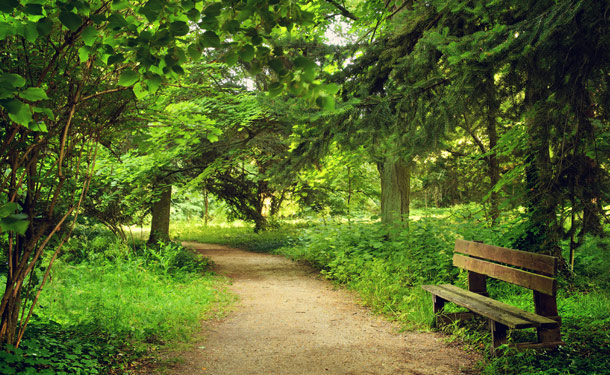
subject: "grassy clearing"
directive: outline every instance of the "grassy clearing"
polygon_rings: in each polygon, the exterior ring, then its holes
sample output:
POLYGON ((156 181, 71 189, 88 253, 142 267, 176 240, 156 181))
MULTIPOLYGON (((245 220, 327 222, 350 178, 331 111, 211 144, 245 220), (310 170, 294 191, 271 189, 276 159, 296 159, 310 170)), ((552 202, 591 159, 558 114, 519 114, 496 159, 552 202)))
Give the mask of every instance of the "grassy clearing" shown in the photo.
POLYGON ((154 361, 158 350, 187 340, 199 326, 201 320, 221 313, 234 299, 224 289, 225 279, 207 272, 208 263, 205 259, 174 243, 161 244, 157 249, 140 245, 135 248, 123 244, 104 231, 89 230, 85 233, 77 234, 70 242, 55 268, 50 282, 42 294, 36 316, 20 348, 10 353, 0 352, 0 373, 5 374, 119 374, 137 372, 138 368, 154 361))
POLYGON ((244 224, 237 226, 222 226, 218 225, 206 226, 201 223, 195 223, 179 222, 172 225, 170 230, 172 237, 180 241, 192 241, 204 243, 221 244, 229 246, 248 250, 256 252, 272 252, 279 248, 290 244, 293 239, 297 234, 298 229, 304 225, 300 224, 286 225, 267 231, 258 233, 254 233, 252 225, 244 224))

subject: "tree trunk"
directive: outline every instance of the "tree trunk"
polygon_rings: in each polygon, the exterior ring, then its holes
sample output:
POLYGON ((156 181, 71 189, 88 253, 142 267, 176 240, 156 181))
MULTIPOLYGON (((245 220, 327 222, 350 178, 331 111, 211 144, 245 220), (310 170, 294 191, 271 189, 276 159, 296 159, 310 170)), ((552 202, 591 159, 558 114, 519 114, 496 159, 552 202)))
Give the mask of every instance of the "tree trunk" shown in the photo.
POLYGON ((170 214, 171 204, 171 185, 165 185, 161 187, 162 190, 159 199, 152 204, 151 213, 152 217, 150 235, 147 243, 150 245, 154 245, 159 241, 169 241, 169 235, 170 214))
POLYGON ((394 161, 387 159, 382 163, 378 163, 377 166, 380 174, 381 186, 381 215, 382 223, 394 225, 408 221, 410 198, 410 182, 411 172, 409 163, 402 160, 394 161))

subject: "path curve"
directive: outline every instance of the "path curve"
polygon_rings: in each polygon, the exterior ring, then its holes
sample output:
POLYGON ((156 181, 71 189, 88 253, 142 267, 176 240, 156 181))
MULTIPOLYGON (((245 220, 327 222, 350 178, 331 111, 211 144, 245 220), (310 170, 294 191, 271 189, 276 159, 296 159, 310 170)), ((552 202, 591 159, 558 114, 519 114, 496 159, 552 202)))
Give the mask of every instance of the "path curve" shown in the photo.
POLYGON ((202 342, 183 355, 184 361, 171 370, 169 374, 192 375, 310 375, 331 374, 335 375, 454 374, 475 374, 473 368, 478 358, 443 342, 438 334, 410 332, 398 333, 398 327, 372 314, 358 303, 353 294, 322 279, 311 269, 280 256, 248 252, 223 246, 186 242, 185 246, 195 249, 215 262, 215 271, 232 278, 232 285, 228 288, 240 298, 236 309, 223 319, 205 323, 202 342))

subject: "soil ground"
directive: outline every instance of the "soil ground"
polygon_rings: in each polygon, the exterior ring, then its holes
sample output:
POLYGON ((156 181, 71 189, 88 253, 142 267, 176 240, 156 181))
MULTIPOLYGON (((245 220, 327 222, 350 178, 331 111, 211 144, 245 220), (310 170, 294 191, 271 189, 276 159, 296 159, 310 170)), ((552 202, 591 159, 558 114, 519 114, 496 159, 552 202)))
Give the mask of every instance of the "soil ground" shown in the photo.
POLYGON ((316 272, 304 265, 293 262, 281 256, 253 253, 217 245, 185 243, 213 260, 216 272, 227 276, 233 281, 229 289, 241 299, 234 310, 222 319, 204 323, 201 338, 192 349, 180 354, 183 360, 164 373, 174 375, 316 375, 325 374, 342 375, 387 374, 472 374, 479 358, 445 342, 438 333, 399 332, 398 327, 373 314, 360 304, 354 294, 320 278, 316 272))

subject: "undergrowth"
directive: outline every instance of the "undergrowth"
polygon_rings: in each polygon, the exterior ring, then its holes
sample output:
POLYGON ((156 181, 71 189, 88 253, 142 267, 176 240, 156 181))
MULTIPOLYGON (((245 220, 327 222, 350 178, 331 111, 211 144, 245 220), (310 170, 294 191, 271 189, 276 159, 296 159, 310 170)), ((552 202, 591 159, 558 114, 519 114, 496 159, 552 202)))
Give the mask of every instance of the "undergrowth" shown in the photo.
POLYGON ((153 247, 140 244, 134 248, 123 243, 104 231, 92 230, 78 232, 70 241, 54 268, 51 279, 42 294, 33 320, 20 347, 0 352, 0 374, 115 374, 136 373, 142 365, 155 360, 155 352, 175 342, 187 341, 202 319, 219 313, 233 299, 223 290, 224 279, 207 272, 208 260, 175 243, 162 243, 153 247))
MULTIPOLYGON (((423 216, 410 222, 408 228, 387 228, 378 223, 338 223, 304 229, 292 244, 275 251, 293 259, 304 260, 316 267, 327 277, 358 291, 364 301, 376 311, 398 321, 407 329, 429 329, 434 318, 430 296, 420 288, 423 283, 451 283, 465 287, 467 274, 452 266, 452 255, 455 238, 480 241, 501 246, 509 246, 512 235, 510 224, 497 226, 492 230, 485 225, 483 219, 469 210, 463 210, 447 210, 445 215, 423 216)), ((486 359, 482 371, 486 374, 610 374, 610 305, 608 259, 604 252, 606 247, 599 239, 591 239, 580 251, 576 260, 576 276, 570 280, 560 279, 562 287, 558 296, 559 314, 563 317, 562 334, 566 345, 554 351, 542 352, 525 351, 515 352, 509 348, 506 356, 492 358, 487 355, 491 341, 488 330, 479 321, 470 322, 468 326, 449 326, 444 329, 469 348, 481 351, 486 359)), ((533 310, 531 292, 505 283, 492 281, 488 287, 492 297, 528 310, 533 310)), ((514 331, 512 339, 518 339, 533 332, 514 331)))
POLYGON ((222 244, 232 247, 239 248, 255 252, 268 253, 291 243, 293 237, 295 237, 300 226, 284 224, 279 227, 266 231, 255 233, 252 226, 248 225, 229 227, 209 225, 208 227, 201 223, 178 222, 172 225, 171 230, 172 235, 176 240, 185 241, 194 241, 202 243, 222 244))

